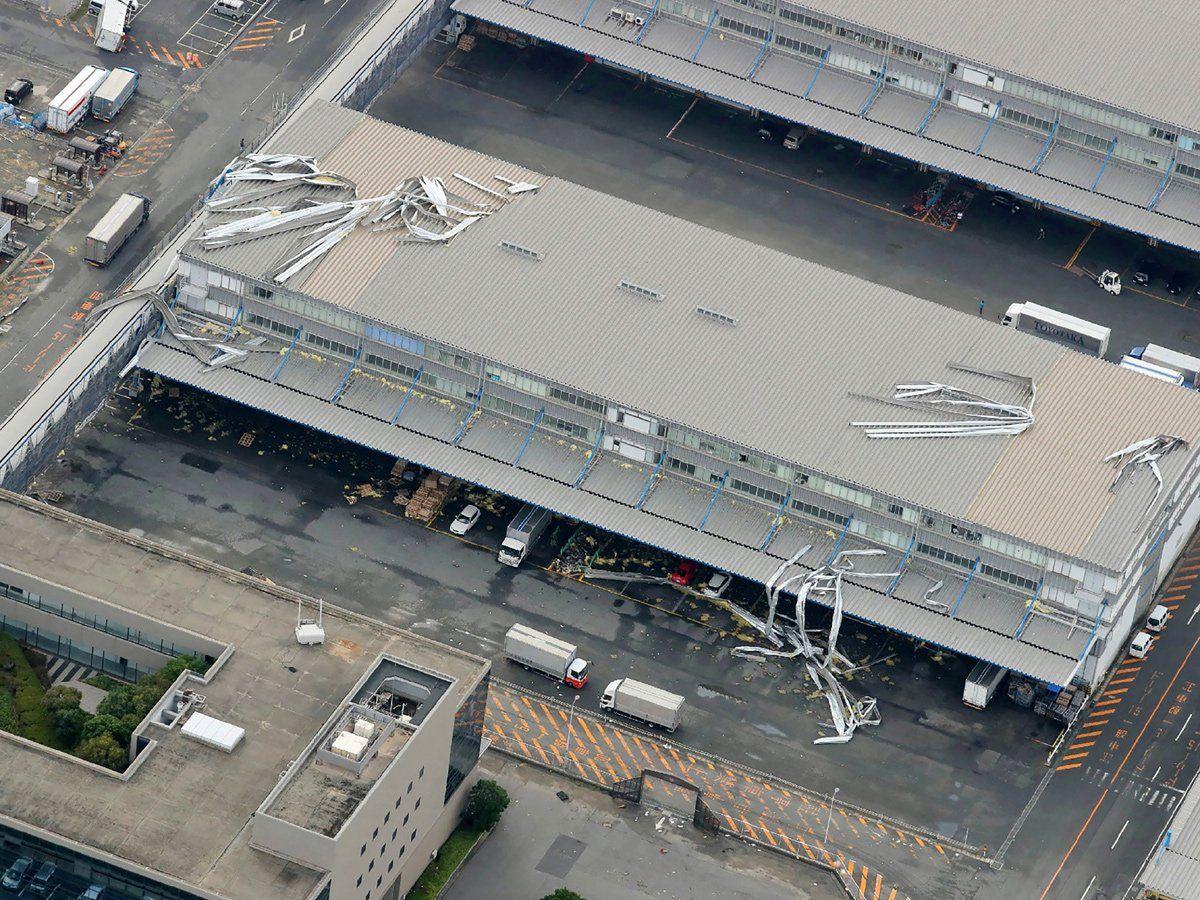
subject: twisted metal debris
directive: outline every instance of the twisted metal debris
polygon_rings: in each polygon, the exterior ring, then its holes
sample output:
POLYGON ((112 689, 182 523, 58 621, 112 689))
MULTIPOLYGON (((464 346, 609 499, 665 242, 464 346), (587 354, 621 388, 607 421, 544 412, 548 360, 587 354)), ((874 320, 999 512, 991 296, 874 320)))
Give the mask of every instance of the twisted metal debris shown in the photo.
POLYGON ((1147 510, 1153 507, 1160 494, 1164 484, 1157 462, 1169 453, 1180 448, 1187 449, 1188 443, 1184 438, 1168 435, 1158 435, 1134 443, 1110 454, 1103 459, 1104 463, 1112 462, 1117 469, 1117 473, 1109 488, 1110 492, 1115 492, 1123 480, 1130 480, 1140 467, 1148 468, 1156 479, 1156 488, 1147 506, 1147 510))
POLYGON ((852 421, 850 426, 864 429, 867 437, 880 439, 942 437, 966 437, 1000 435, 1019 435, 1034 424, 1033 409, 1037 389, 1032 379, 1004 372, 980 370, 960 365, 950 365, 952 369, 1004 382, 1021 389, 1024 395, 1021 403, 1006 403, 960 388, 937 382, 904 383, 895 385, 892 398, 864 397, 888 405, 945 415, 953 418, 924 421, 852 421))

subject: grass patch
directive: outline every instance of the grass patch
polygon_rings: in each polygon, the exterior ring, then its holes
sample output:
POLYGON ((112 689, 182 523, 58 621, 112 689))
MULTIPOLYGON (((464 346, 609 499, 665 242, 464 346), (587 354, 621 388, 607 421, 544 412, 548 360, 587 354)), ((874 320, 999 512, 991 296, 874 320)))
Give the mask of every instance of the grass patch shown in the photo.
POLYGON ((483 831, 463 823, 449 836, 440 849, 437 858, 431 861, 405 897, 409 900, 434 900, 480 836, 483 831))
POLYGON ((84 679, 84 683, 102 690, 110 692, 127 684, 105 673, 99 673, 84 679))
POLYGON ((69 13, 67 17, 70 21, 77 22, 83 18, 87 14, 88 8, 88 0, 80 0, 79 4, 69 13))
POLYGON ((6 633, 0 633, 0 691, 7 695, 6 701, 0 702, 0 718, 8 724, 15 722, 15 733, 30 740, 61 750, 70 750, 63 746, 55 732, 53 722, 42 701, 46 691, 37 673, 16 640, 6 633))

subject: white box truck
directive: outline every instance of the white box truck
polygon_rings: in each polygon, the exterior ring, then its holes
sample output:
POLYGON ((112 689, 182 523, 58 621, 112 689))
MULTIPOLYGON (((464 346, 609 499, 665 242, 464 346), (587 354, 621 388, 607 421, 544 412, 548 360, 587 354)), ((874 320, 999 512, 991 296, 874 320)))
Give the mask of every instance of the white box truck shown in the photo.
POLYGON ((100 66, 90 65, 84 67, 50 102, 47 112, 47 129, 66 135, 89 113, 92 96, 108 76, 108 70, 100 66))
POLYGON ((587 684, 589 672, 589 661, 578 657, 578 648, 572 644, 518 623, 513 625, 506 634, 504 649, 506 658, 528 668, 579 689, 587 684))
POLYGON ((673 732, 680 726, 684 701, 682 696, 664 690, 629 678, 622 678, 609 683, 600 700, 601 709, 612 711, 673 732))
POLYGON ((1125 355, 1120 362, 1120 366, 1143 375, 1181 387, 1185 383, 1183 374, 1173 369, 1129 355, 1125 355))
POLYGON ((1106 354, 1112 329, 1030 302, 1010 304, 1002 320, 1003 325, 1053 340, 1100 357, 1106 354))
POLYGON ((94 40, 95 45, 101 49, 111 52, 118 52, 123 44, 130 15, 130 5, 128 0, 104 0, 101 10, 97 15, 97 23, 94 40))
POLYGON ((522 563, 531 548, 545 530, 552 518, 552 513, 547 509, 526 503, 520 510, 510 523, 498 553, 498 561, 506 565, 517 567, 522 563))
POLYGON ((148 218, 150 203, 146 197, 131 193, 126 193, 120 196, 86 237, 85 261, 99 267, 106 265, 129 238, 148 218))
POLYGON ((1144 347, 1135 347, 1130 351, 1129 356, 1155 365, 1173 370, 1181 374, 1184 379, 1183 385, 1191 389, 1200 386, 1200 361, 1197 357, 1182 353, 1148 342, 1144 347))
POLYGON ((92 107, 91 112, 94 118, 107 122, 112 121, 136 91, 140 80, 139 73, 131 68, 119 67, 111 71, 103 83, 96 91, 92 99, 92 107))
POLYGON ((980 660, 971 671, 964 684, 963 701, 966 705, 982 710, 987 707, 1009 671, 1008 669, 980 660))

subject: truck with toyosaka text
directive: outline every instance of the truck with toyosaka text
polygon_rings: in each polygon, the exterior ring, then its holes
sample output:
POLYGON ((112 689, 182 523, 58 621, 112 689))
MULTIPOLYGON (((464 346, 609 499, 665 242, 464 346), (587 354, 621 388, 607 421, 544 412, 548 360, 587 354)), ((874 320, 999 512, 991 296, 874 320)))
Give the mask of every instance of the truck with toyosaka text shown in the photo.
POLYGON ((1027 301, 1010 305, 1002 319, 1003 325, 1060 343, 1099 357, 1105 357, 1111 333, 1110 328, 1027 301))
POLYGON ((149 218, 150 200, 142 195, 127 193, 121 195, 86 237, 85 261, 100 268, 107 265, 129 238, 149 218))

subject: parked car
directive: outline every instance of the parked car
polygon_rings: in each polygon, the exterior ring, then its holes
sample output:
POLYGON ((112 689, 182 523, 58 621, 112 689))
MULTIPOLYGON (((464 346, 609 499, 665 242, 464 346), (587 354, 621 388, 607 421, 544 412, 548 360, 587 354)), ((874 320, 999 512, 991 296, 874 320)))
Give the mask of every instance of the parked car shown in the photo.
POLYGON ((1021 208, 1021 204, 1017 197, 1010 193, 1003 191, 997 191, 992 194, 991 201, 993 205, 1008 209, 1013 213, 1018 212, 1021 208))
POLYGON ((1146 656, 1153 642, 1152 636, 1148 633, 1144 631, 1140 631, 1132 641, 1129 652, 1131 657, 1140 659, 1146 656))
POLYGON ((11 864, 5 871, 0 881, 0 885, 7 891, 16 892, 21 890, 32 875, 36 865, 33 859, 28 857, 20 857, 11 864))
POLYGON ((449 527, 450 534, 461 536, 467 534, 477 523, 481 515, 480 509, 474 505, 468 504, 460 511, 451 523, 449 527))
POLYGON ((33 83, 28 79, 15 79, 4 92, 4 101, 18 107, 31 93, 33 88, 33 83))
POLYGON ((57 885, 57 867, 55 863, 46 860, 41 865, 31 880, 26 890, 27 896, 40 897, 49 897, 57 885))
POLYGON ((1155 277, 1158 277, 1158 269, 1155 263, 1151 260, 1147 258, 1139 258, 1135 264, 1133 275, 1133 279, 1134 283, 1142 286, 1149 286, 1155 277))
POLYGON ((91 884, 82 892, 78 896, 77 900, 105 900, 109 895, 107 886, 96 884, 91 884))
POLYGON ((720 598, 732 582, 732 578, 729 574, 719 571, 714 571, 700 591, 702 595, 713 598, 720 598))
POLYGON ((689 586, 694 579, 697 573, 698 566, 694 561, 688 560, 682 560, 667 576, 670 582, 680 586, 689 586))
POLYGON ((1185 270, 1177 269, 1172 272, 1167 282, 1167 288, 1168 292, 1174 295, 1178 294, 1182 292, 1189 278, 1189 274, 1185 270))

